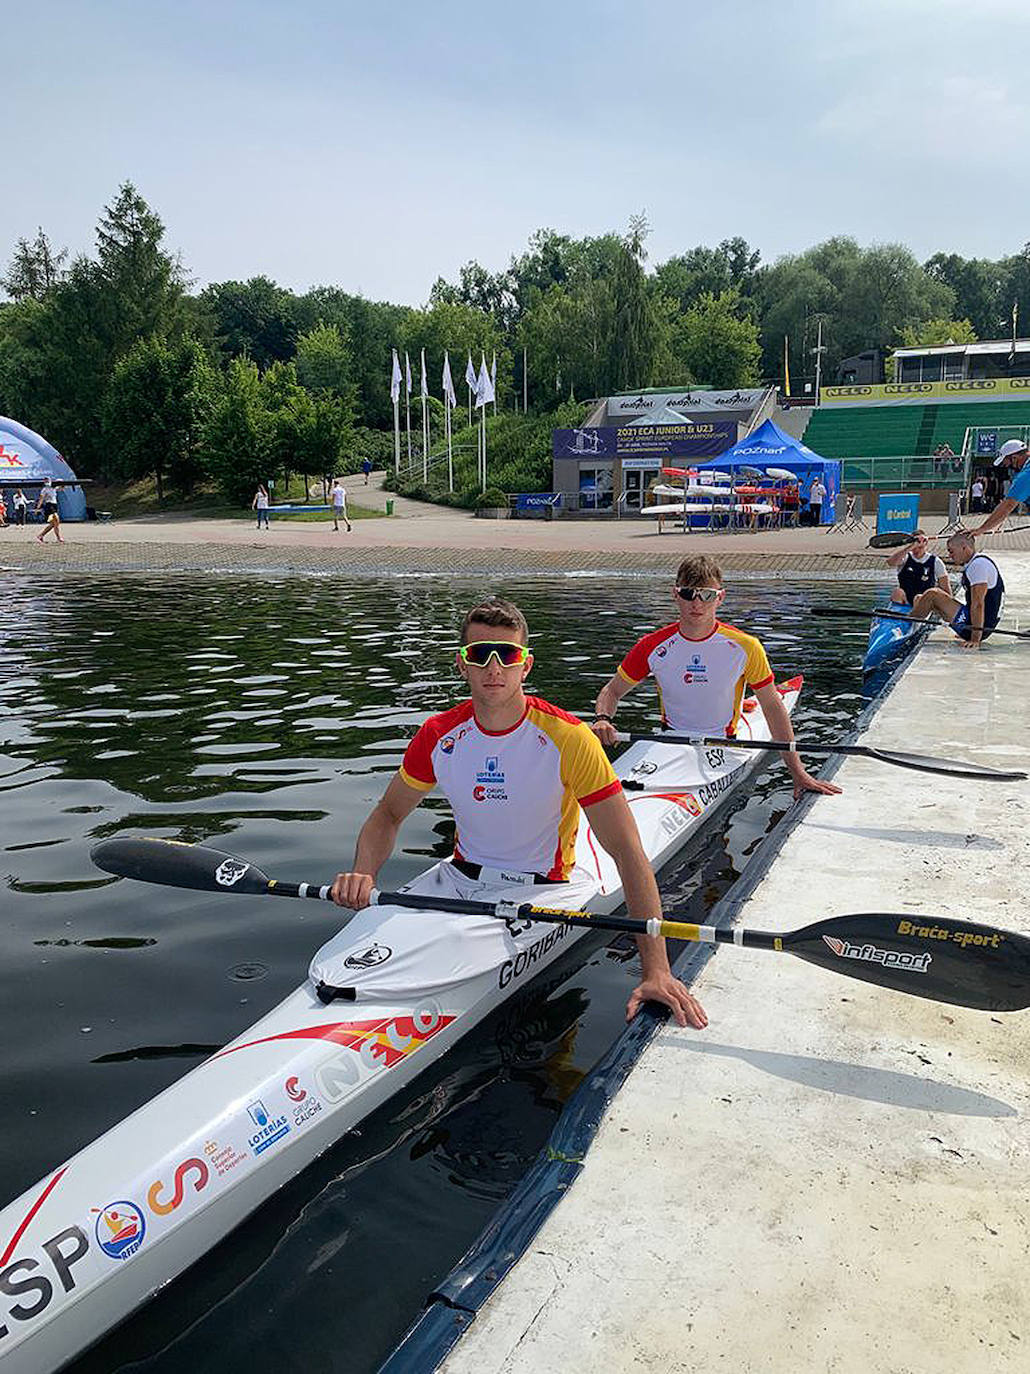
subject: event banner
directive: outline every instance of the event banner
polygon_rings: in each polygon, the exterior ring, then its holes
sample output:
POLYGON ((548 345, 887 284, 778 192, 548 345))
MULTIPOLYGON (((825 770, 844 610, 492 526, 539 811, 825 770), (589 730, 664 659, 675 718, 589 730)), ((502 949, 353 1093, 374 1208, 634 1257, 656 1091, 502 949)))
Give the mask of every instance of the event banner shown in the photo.
POLYGON ((738 427, 736 422, 686 423, 681 425, 602 427, 575 429, 558 429, 553 432, 553 454, 556 459, 618 458, 652 454, 658 457, 701 458, 717 456, 736 443, 738 427))
POLYGON ((943 382, 911 382, 880 385, 858 385, 823 387, 820 393, 820 405, 891 405, 948 400, 994 400, 1008 398, 1030 400, 1030 378, 978 378, 943 382))
POLYGON ((633 415, 662 412, 666 408, 676 411, 705 412, 716 414, 721 411, 742 410, 750 412, 759 405, 766 393, 763 389, 723 390, 692 389, 687 391, 638 393, 609 397, 606 410, 609 416, 633 415))

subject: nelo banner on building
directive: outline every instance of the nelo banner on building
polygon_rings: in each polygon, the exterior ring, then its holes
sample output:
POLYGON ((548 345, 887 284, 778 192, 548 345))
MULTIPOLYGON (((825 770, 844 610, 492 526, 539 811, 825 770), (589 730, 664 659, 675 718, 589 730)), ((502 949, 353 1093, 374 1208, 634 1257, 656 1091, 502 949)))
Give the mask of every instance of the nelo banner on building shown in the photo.
POLYGON ((957 400, 966 401, 1009 399, 1030 401, 1030 378, 974 378, 941 382, 911 382, 880 385, 861 385, 822 387, 820 394, 820 405, 893 405, 957 400))

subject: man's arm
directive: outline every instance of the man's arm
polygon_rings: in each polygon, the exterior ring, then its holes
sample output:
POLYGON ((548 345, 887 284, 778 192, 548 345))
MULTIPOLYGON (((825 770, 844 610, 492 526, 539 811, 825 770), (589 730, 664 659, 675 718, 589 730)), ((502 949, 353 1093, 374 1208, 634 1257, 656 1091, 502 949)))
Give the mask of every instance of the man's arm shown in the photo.
POLYGON ((422 799, 424 792, 411 787, 397 773, 391 781, 385 793, 364 824, 358 837, 352 871, 338 874, 332 886, 332 898, 339 905, 359 910, 367 906, 379 870, 392 853, 400 826, 422 799))
POLYGON ((910 550, 913 540, 908 544, 902 545, 891 553, 886 560, 888 567, 895 568, 899 567, 904 561, 910 550))
POLYGON ((970 639, 959 641, 961 647, 971 649, 979 649, 981 644, 984 621, 987 583, 973 583, 970 588, 969 609, 970 639))
POLYGON ((1002 499, 991 514, 982 522, 980 526, 969 532, 975 537, 988 533, 999 527, 1010 514, 1015 511, 1019 503, 1007 497, 1002 499))
MULTIPOLYGON (((620 701, 636 684, 629 682, 621 674, 615 673, 598 694, 595 710, 598 714, 608 715, 614 718, 620 701)), ((616 744, 616 729, 613 723, 606 721, 598 721, 591 727, 602 743, 608 746, 616 744)))
MULTIPOLYGON (((771 740, 793 744, 794 734, 790 718, 780 694, 773 683, 755 689, 755 694, 770 730, 771 740)), ((823 794, 840 794, 843 790, 834 784, 813 778, 806 770, 798 754, 792 751, 783 754, 784 761, 794 783, 794 795, 796 800, 805 790, 823 794)))
MULTIPOLYGON (((627 910, 631 917, 643 921, 662 916, 661 902, 655 878, 642 846, 639 834, 625 797, 618 793, 585 809, 591 826, 604 848, 616 863, 625 894, 627 910)), ((630 996, 627 1006, 627 1020, 631 1020, 646 1000, 654 1000, 670 1007, 678 1024, 704 1028, 707 1024, 707 1018, 700 1004, 670 971, 664 938, 636 936, 642 967, 642 981, 630 996)))

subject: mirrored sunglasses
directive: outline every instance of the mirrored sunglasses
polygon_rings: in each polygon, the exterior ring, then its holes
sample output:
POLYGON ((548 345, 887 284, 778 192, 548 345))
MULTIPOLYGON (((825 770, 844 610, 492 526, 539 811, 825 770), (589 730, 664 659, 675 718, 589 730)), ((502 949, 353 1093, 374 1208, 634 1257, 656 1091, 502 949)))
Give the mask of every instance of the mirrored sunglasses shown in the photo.
POLYGON ((485 669, 493 656, 502 667, 509 667, 525 663, 529 656, 530 651, 527 646, 507 641, 478 641, 460 646, 458 653, 463 662, 485 669))
POLYGON ((711 603, 717 599, 720 589, 705 587, 676 587, 676 594, 685 601, 700 601, 704 603, 711 603))

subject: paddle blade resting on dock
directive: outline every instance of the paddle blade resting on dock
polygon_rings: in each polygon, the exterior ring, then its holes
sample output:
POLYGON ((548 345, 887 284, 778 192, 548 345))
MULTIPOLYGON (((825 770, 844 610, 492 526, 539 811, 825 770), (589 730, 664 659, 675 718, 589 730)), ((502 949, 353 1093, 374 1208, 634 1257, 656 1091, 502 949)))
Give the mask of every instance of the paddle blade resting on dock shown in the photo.
POLYGON ((876 913, 831 918, 780 937, 782 950, 831 971, 924 998, 989 1011, 1014 1011, 1030 1007, 1030 938, 1016 933, 946 918, 934 920, 925 916, 876 913))

